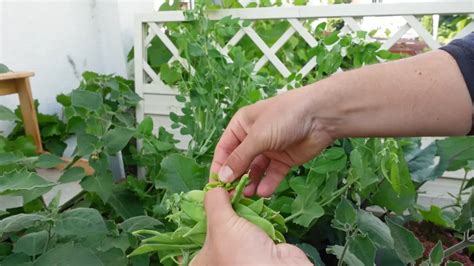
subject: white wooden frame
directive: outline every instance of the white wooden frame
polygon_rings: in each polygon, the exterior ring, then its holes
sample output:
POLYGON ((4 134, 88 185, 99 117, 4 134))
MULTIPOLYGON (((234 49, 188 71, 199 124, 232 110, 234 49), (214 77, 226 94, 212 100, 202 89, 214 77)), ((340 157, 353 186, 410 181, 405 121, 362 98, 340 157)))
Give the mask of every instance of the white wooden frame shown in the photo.
MULTIPOLYGON (((363 4, 315 6, 257 8, 232 9, 209 11, 208 15, 211 20, 217 20, 230 15, 245 20, 253 21, 258 20, 287 19, 291 27, 269 48, 253 29, 252 24, 238 31, 225 47, 216 47, 222 54, 226 55, 230 46, 235 45, 246 34, 264 54, 256 63, 254 71, 257 71, 266 64, 272 64, 284 77, 288 77, 291 73, 276 55, 277 51, 282 47, 291 36, 297 33, 311 48, 317 44, 316 40, 303 26, 300 20, 309 19, 342 18, 345 22, 344 32, 363 30, 357 20, 364 17, 385 17, 402 16, 406 22, 383 43, 382 49, 389 49, 410 29, 415 30, 419 36, 432 50, 441 47, 437 41, 421 24, 418 17, 425 15, 440 15, 465 14, 474 17, 474 0, 454 0, 450 2, 383 4, 363 4)), ((170 62, 177 61, 193 73, 193 69, 179 54, 178 50, 162 29, 164 23, 186 21, 183 11, 168 11, 137 15, 135 26, 135 87, 138 94, 146 100, 137 107, 137 120, 141 121, 146 113, 155 117, 167 117, 170 111, 179 111, 179 105, 174 99, 175 91, 161 81, 158 74, 154 72, 147 62, 146 48, 156 35, 161 40, 173 55, 170 62)), ((299 72, 305 77, 316 65, 316 60, 313 56, 299 72)), ((460 38, 474 31, 474 21, 458 34, 455 38, 460 38)))

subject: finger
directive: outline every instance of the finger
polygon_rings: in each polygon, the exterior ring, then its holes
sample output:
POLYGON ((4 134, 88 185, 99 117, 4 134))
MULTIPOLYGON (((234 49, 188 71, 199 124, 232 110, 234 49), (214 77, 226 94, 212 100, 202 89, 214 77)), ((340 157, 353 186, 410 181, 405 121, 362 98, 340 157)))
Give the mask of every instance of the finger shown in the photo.
POLYGON ((217 226, 223 224, 231 218, 236 215, 231 205, 229 193, 222 188, 217 188, 209 190, 206 194, 205 199, 205 208, 208 224, 208 228, 212 228, 217 226))
POLYGON ((261 180, 257 188, 257 195, 263 197, 268 197, 272 195, 272 194, 277 188, 280 183, 290 170, 290 166, 278 160, 272 160, 269 165, 267 169, 265 177, 261 180))
POLYGON ((211 173, 218 173, 222 166, 227 160, 236 147, 244 140, 247 135, 246 129, 241 125, 245 122, 239 120, 243 120, 243 116, 238 113, 230 122, 221 137, 216 147, 214 154, 213 160, 211 164, 211 173))
POLYGON ((251 163, 262 151, 262 147, 261 142, 256 137, 249 133, 239 146, 237 146, 229 156, 224 164, 219 171, 219 177, 221 181, 226 182, 231 182, 244 174, 248 170, 251 163))
POLYGON ((259 183, 261 178, 265 173, 270 161, 265 155, 262 154, 257 156, 250 166, 249 176, 250 178, 250 183, 244 190, 244 195, 248 197, 253 196, 259 183))

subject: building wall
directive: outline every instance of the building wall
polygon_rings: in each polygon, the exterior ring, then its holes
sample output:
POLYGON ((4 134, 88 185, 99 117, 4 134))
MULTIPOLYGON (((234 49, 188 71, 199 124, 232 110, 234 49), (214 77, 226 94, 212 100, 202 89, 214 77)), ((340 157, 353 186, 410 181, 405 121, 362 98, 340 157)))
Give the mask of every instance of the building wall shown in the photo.
MULTIPOLYGON (((133 22, 135 13, 144 13, 153 11, 154 4, 152 0, 0 0, 0 62, 5 64, 13 70, 21 70, 34 71, 37 75, 31 80, 34 97, 41 102, 40 111, 48 113, 58 112, 60 108, 55 100, 55 96, 60 93, 66 93, 77 87, 82 71, 89 70, 104 73, 115 73, 126 77, 127 73, 126 55, 133 45, 133 22)), ((13 107, 19 104, 15 96, 0 97, 0 103, 9 107, 13 107)))

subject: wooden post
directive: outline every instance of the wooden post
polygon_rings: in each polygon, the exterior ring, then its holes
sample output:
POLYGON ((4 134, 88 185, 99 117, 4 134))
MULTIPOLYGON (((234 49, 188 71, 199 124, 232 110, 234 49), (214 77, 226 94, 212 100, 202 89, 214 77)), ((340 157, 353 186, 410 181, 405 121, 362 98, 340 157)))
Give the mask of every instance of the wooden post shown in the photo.
POLYGON ((37 152, 42 154, 43 150, 42 143, 40 133, 34 101, 32 96, 29 78, 23 78, 16 81, 17 85, 17 89, 19 97, 21 110, 26 134, 32 136, 33 139, 37 147, 37 152))
POLYGON ((37 148, 37 153, 42 153, 43 151, 42 143, 38 124, 36 111, 32 95, 31 90, 29 78, 35 75, 31 72, 8 72, 0 75, 0 95, 6 95, 18 93, 20 102, 20 107, 24 123, 25 133, 33 138, 37 148))

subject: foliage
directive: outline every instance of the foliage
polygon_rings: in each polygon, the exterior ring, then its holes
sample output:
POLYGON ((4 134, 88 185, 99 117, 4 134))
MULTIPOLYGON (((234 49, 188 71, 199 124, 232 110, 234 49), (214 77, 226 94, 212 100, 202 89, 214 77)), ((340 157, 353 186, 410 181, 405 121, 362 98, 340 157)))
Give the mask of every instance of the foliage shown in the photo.
POLYGON ((285 239, 283 235, 287 230, 283 217, 277 212, 264 205, 263 199, 254 200, 242 197, 242 193, 245 186, 249 183, 249 179, 248 175, 244 175, 241 179, 232 183, 225 184, 217 181, 210 183, 202 190, 191 190, 185 193, 176 193, 172 194, 166 204, 170 214, 166 218, 175 225, 174 232, 162 232, 150 230, 139 230, 132 233, 142 238, 141 245, 129 255, 134 256, 152 252, 158 252, 161 263, 173 262, 180 264, 175 257, 180 256, 183 258, 182 264, 188 264, 202 247, 206 237, 207 225, 204 208, 204 197, 207 190, 217 187, 222 187, 228 190, 235 190, 232 200, 232 205, 237 214, 258 226, 260 228, 277 243, 284 243, 285 239))
MULTIPOLYGON (((276 53, 292 74, 285 78, 270 64, 265 64, 258 72, 254 71, 255 64, 263 55, 247 37, 229 49, 228 56, 223 56, 217 47, 223 47, 241 27, 252 27, 270 47, 290 27, 286 21, 259 21, 251 24, 229 17, 216 21, 209 21, 205 15, 206 9, 216 9, 214 5, 208 4, 186 13, 188 21, 181 23, 167 23, 164 28, 188 65, 177 62, 167 64, 172 55, 158 38, 153 39, 148 51, 148 62, 166 84, 177 87, 179 94, 176 98, 182 105, 180 112, 170 114, 174 127, 191 138, 186 151, 178 150, 176 137, 147 116, 137 125, 133 111, 141 99, 134 93, 133 82, 117 76, 85 72, 80 86, 67 95, 58 95, 57 100, 63 107, 63 117, 37 114, 46 147, 52 154, 36 155, 32 140, 22 135, 20 114, 0 107, 0 118, 16 121, 16 128, 9 138, 0 137, 0 194, 20 196, 24 199, 24 207, 0 212, 0 235, 0 260, 2 265, 34 264, 45 265, 68 263, 82 265, 127 265, 174 263, 178 254, 187 262, 202 245, 206 228, 202 201, 214 148, 227 123, 239 108, 272 96, 281 88, 293 89, 329 76, 340 69, 345 70, 400 57, 380 48, 381 44, 370 39, 373 33, 359 32, 346 34, 338 31, 341 26, 338 21, 314 25, 313 20, 302 21, 303 25, 318 43, 312 48, 296 34, 276 53), (45 180, 33 169, 54 167, 61 163, 66 138, 77 138, 73 161, 56 182, 45 180), (49 204, 45 203, 42 196, 56 185, 78 181, 85 192, 59 207, 60 194, 49 204), (127 176, 120 180, 113 180, 109 159, 119 152, 123 152, 127 176), (91 176, 72 164, 81 158, 87 158, 94 172, 91 176), (297 72, 315 55, 317 66, 304 77, 297 72), (151 233, 152 237, 143 239, 141 233, 151 233), (138 172, 145 173, 137 179, 138 172)), ((425 148, 417 138, 395 139, 341 139, 308 163, 294 168, 270 199, 240 198, 241 193, 235 193, 234 208, 238 214, 258 225, 277 242, 287 241, 300 247, 315 263, 331 265, 331 258, 337 258, 340 265, 371 265, 377 257, 390 264, 419 263, 438 264, 454 252, 471 245, 473 195, 466 202, 462 198, 472 190, 472 182, 465 178, 458 194, 453 196, 454 205, 443 208, 436 206, 425 208, 417 205, 418 189, 421 185, 442 175, 445 170, 464 170, 466 174, 474 168, 473 138, 440 139, 425 148), (413 233, 405 226, 408 221, 428 221, 447 228, 464 236, 459 246, 436 245, 426 257, 424 247, 413 233), (370 211, 374 205, 383 211, 376 215, 370 211)), ((240 183, 229 184, 211 183, 206 186, 222 186, 240 191, 245 183, 244 177, 240 183)), ((237 1, 225 1, 224 7, 239 7, 237 1)), ((178 7, 165 3, 163 9, 170 10, 178 7)), ((271 6, 270 2, 260 1, 257 6, 271 6)))

